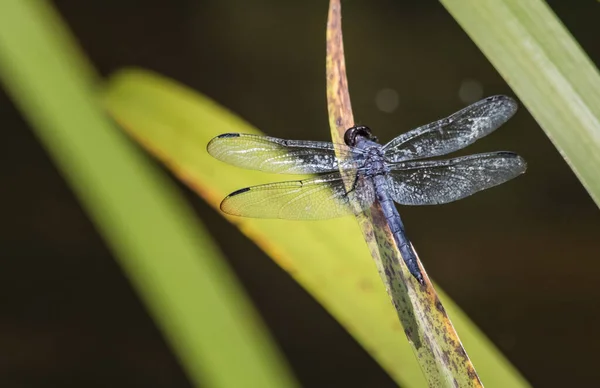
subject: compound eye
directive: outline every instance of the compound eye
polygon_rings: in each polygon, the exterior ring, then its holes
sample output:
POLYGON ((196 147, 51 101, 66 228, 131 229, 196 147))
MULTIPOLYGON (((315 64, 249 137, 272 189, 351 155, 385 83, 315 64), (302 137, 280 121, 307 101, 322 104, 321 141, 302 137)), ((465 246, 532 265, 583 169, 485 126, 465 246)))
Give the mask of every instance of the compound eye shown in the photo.
POLYGON ((357 127, 351 127, 345 132, 344 136, 344 140, 347 146, 354 146, 356 145, 357 127))
POLYGON ((363 137, 367 139, 372 139, 373 137, 371 131, 368 127, 364 126, 357 126, 355 125, 347 130, 345 133, 344 138, 346 145, 351 146, 356 146, 357 141, 357 137, 363 137))

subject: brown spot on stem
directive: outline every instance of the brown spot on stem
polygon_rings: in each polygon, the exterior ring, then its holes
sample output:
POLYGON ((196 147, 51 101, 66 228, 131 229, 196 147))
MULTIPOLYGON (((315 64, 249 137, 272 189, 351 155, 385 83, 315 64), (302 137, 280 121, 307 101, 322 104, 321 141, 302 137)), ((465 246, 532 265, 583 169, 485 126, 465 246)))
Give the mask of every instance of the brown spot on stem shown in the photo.
POLYGON ((445 309, 442 304, 440 300, 436 294, 435 301, 435 306, 438 311, 443 314, 446 315, 446 313, 445 309))

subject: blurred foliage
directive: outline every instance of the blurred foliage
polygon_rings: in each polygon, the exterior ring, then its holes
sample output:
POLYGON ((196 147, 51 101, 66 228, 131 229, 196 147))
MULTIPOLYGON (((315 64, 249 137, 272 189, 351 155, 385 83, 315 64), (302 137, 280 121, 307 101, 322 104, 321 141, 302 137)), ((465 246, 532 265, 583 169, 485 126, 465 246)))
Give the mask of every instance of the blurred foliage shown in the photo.
POLYGON ((467 0, 442 0, 443 4, 465 30, 520 98, 571 167, 598 206, 600 206, 600 175, 597 170, 600 165, 600 75, 596 67, 543 0, 485 0, 474 2, 467 0))
POLYGON ((108 120, 96 100, 97 79, 53 10, 44 1, 24 0, 8 0, 3 2, 0 12, 0 72, 5 85, 60 168, 112 249, 174 348, 192 380, 210 387, 296 387, 283 358, 272 343, 260 319, 199 222, 191 216, 192 212, 161 173, 151 166, 108 120))

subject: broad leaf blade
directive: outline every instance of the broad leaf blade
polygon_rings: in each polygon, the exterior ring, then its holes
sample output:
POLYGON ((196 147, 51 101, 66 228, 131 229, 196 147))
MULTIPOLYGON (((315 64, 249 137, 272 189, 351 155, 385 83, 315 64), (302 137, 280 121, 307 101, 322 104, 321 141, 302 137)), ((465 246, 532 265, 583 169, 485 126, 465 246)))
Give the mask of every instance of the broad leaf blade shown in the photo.
MULTIPOLYGON (((306 222, 236 218, 227 218, 265 251, 327 309, 403 387, 427 387, 425 381, 380 279, 354 219, 350 217, 328 221, 306 222)), ((261 133, 248 124, 207 98, 163 77, 142 70, 127 70, 112 78, 105 96, 105 102, 111 114, 130 134, 167 165, 178 176, 215 208, 228 193, 241 187, 281 180, 281 176, 232 167, 211 157, 205 150, 206 144, 216 135, 227 132, 261 133)), ((528 386, 518 373, 484 336, 446 296, 440 295, 480 374, 488 387, 523 387, 528 386)))

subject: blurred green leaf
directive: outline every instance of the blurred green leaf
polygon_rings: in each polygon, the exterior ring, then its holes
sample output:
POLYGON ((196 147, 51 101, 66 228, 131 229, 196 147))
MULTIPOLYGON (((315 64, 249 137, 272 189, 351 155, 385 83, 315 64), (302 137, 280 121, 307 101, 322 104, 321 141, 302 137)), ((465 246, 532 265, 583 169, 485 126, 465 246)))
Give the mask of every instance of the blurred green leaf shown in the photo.
POLYGON ((600 165, 600 77, 597 69, 545 2, 540 0, 479 0, 475 2, 468 0, 441 0, 442 3, 482 51, 523 102, 571 167, 596 203, 600 207, 600 175, 597 170, 600 165))
POLYGON ((177 352, 190 378, 206 387, 283 387, 296 386, 280 354, 276 351, 258 317, 203 229, 168 180, 149 164, 109 121, 97 103, 96 77, 52 9, 44 1, 26 0, 4 0, 0 7, 0 73, 7 89, 27 118, 93 219, 177 352))
MULTIPOLYGON (((252 239, 324 306, 403 387, 427 387, 426 382, 405 336, 393 306, 390 302, 356 222, 352 217, 322 221, 308 221, 302 222, 228 217, 241 231, 252 239)), ((250 125, 207 98, 163 77, 142 70, 129 70, 118 73, 110 82, 105 97, 106 104, 113 117, 135 138, 145 147, 164 162, 177 176, 217 209, 224 196, 236 189, 262 183, 281 180, 281 176, 233 167, 211 157, 205 150, 206 145, 213 136, 229 132, 260 133, 250 125)), ((527 383, 448 297, 439 294, 486 387, 527 387, 527 383)))

